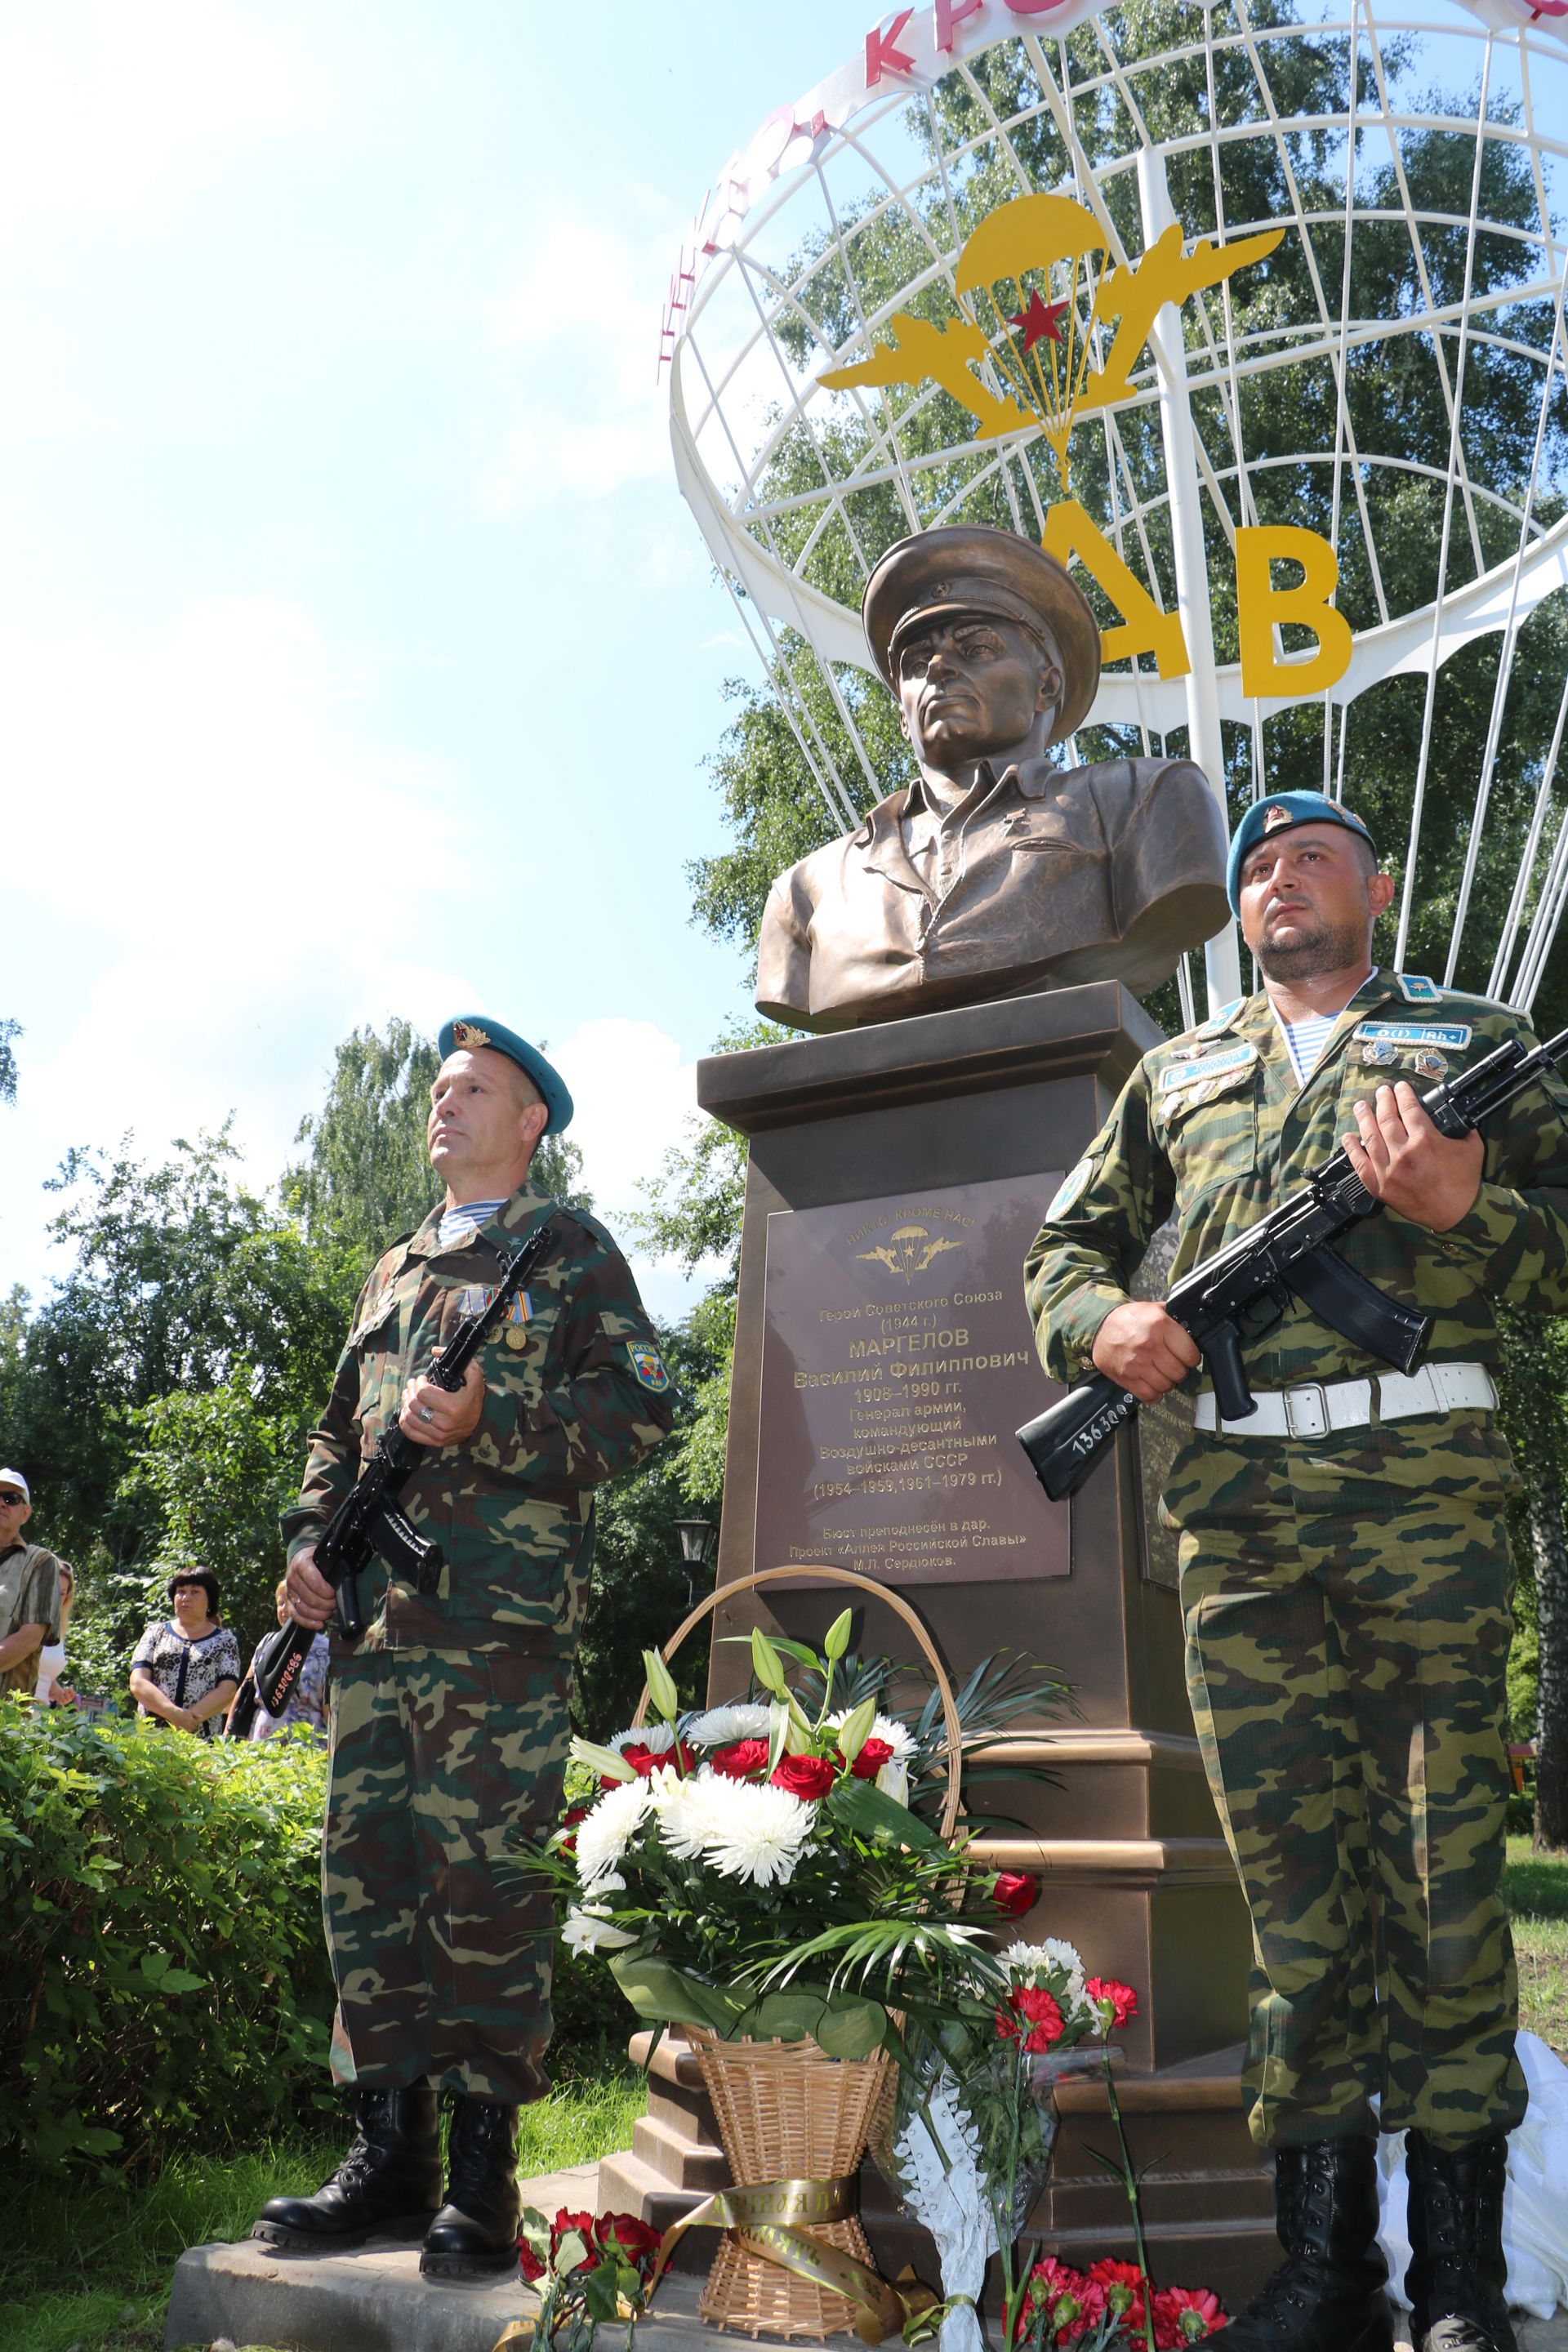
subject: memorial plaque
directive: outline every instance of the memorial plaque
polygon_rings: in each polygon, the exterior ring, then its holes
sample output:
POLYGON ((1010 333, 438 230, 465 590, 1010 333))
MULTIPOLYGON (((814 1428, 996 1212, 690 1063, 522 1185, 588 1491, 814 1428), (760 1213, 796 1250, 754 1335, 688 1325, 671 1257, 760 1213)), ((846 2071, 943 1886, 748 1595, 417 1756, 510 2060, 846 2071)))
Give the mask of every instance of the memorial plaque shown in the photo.
POLYGON ((771 1214, 768 1220, 755 1554, 758 1568, 827 1560, 896 1585, 1066 1576, 1069 1569, 1068 1506, 1049 1504, 1016 1440, 1016 1428, 1060 1393, 1040 1369, 1023 1297, 1023 1263, 1060 1175, 1051 1172, 771 1214))

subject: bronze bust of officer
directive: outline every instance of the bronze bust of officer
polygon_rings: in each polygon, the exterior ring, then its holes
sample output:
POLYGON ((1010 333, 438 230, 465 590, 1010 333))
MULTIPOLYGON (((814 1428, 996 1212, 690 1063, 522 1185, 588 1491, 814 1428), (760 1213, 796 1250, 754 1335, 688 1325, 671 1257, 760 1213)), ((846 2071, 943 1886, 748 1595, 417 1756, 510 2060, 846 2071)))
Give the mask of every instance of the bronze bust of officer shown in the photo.
POLYGON ((900 704, 903 729, 920 761, 920 778, 879 803, 860 829, 815 852, 779 877, 767 901, 760 940, 756 1003, 762 1013, 812 1031, 834 1030, 973 1002, 1112 977, 1139 992, 1171 976, 1181 952, 1212 937, 1227 922, 1226 826, 1203 772, 1191 761, 1132 757, 1064 768, 1045 755, 1088 719, 1100 679, 1100 636, 1090 606, 1062 564, 1029 541, 1000 530, 967 525, 938 528, 897 543, 875 567, 863 599, 863 625, 875 665, 900 704))

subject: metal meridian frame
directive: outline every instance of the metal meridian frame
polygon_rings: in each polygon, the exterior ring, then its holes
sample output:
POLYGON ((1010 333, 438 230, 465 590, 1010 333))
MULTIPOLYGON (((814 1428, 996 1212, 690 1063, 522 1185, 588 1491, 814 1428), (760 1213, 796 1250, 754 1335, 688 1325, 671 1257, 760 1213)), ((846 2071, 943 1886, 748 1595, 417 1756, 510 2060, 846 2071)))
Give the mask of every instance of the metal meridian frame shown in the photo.
MULTIPOLYGON (((1309 269, 1309 314, 1239 331, 1228 283, 1189 302, 1185 335, 1166 309, 1127 402, 1077 426, 1101 436, 1112 541, 1182 614, 1194 671, 1166 683, 1145 659, 1107 668, 1094 721, 1134 730, 1146 751, 1180 730, 1223 793, 1223 722, 1247 730, 1259 790, 1267 720, 1296 702, 1244 698, 1237 665, 1215 667, 1207 625, 1205 512, 1227 539, 1258 519, 1258 483, 1271 466, 1310 467, 1327 476, 1336 542, 1342 520, 1359 530, 1379 619, 1358 634, 1347 675, 1321 695, 1324 790, 1342 790, 1351 707, 1368 688, 1400 673, 1426 679, 1395 961, 1405 954, 1433 750, 1437 676, 1446 659, 1480 635, 1500 637, 1492 708, 1445 977, 1451 981, 1464 939, 1520 630, 1542 598, 1568 586, 1568 493, 1550 424, 1568 373, 1568 236, 1552 210, 1568 180, 1568 40, 1548 22, 1499 24, 1499 1, 1384 17, 1363 0, 1287 26, 1255 24, 1247 0, 1193 12, 1194 37, 1151 58, 1120 59, 1100 11, 1072 13, 1100 51, 1097 73, 1073 81, 1065 46, 1017 16, 951 67, 975 109, 974 135, 945 145, 932 89, 891 77, 836 128, 817 122, 807 159, 763 188, 693 281, 670 341, 670 421, 677 473, 836 827, 854 826, 882 790, 840 673, 868 667, 857 614, 805 576, 824 531, 842 531, 863 578, 879 552, 855 527, 854 493, 875 486, 892 491, 910 532, 950 519, 984 480, 999 484, 1016 528, 1037 537, 1048 501, 1023 452, 1034 431, 921 450, 900 432, 938 394, 908 393, 897 410, 873 392, 827 393, 816 381, 825 370, 862 358, 897 310, 950 280, 961 235, 953 193, 978 155, 1005 158, 1021 194, 1034 188, 1013 139, 1037 120, 1050 123, 1070 162, 1059 188, 1096 215, 1113 264, 1130 260, 1106 194, 1128 174, 1145 247, 1171 216, 1165 171, 1174 156, 1208 155, 1219 232, 1232 239, 1270 224, 1226 217, 1220 156, 1237 140, 1271 143, 1309 269), (1346 385, 1359 349, 1415 337, 1440 388, 1449 435, 1447 467, 1357 448, 1346 385), (1479 354, 1505 355, 1539 374, 1538 422, 1527 479, 1503 492, 1474 478, 1462 393, 1468 362, 1479 354), (1424 607, 1395 610, 1387 592, 1366 485, 1376 470, 1443 482, 1439 584, 1468 573, 1424 607), (1266 372, 1328 365, 1336 409, 1329 445, 1261 461, 1246 451, 1241 383, 1266 372), (1421 300, 1393 318, 1349 314, 1355 233, 1369 223, 1404 229, 1421 300), (1281 113, 1268 69, 1280 43, 1345 43, 1350 99, 1343 110, 1306 117, 1281 113), (1475 149, 1467 215, 1423 210, 1410 187, 1404 141, 1433 131, 1468 140, 1475 149), (1146 77, 1176 61, 1203 64, 1207 123, 1155 140, 1139 100, 1146 77), (879 219, 899 226, 921 258, 893 296, 870 304, 856 275, 853 238, 879 219), (1442 41, 1441 79, 1477 85, 1474 112, 1443 112, 1393 73, 1391 43, 1442 41), (1527 158, 1535 213, 1528 226, 1483 216, 1483 164, 1495 141, 1527 158), (974 69, 978 57, 1004 43, 1022 54, 1038 93, 1019 113, 999 120, 974 69), (847 767, 789 676, 785 632, 808 644, 851 756, 847 767), (826 340, 804 295, 829 252, 843 275, 855 322, 842 347, 826 340), (1334 142, 1342 201, 1330 210, 1303 201, 1296 150, 1310 135, 1334 142), (1103 99, 1115 99, 1134 132, 1124 152, 1091 166, 1079 125, 1103 99), (775 497, 769 472, 785 445, 815 451, 821 488, 775 497), (1129 440, 1158 417, 1166 480, 1155 497, 1142 493, 1129 440), (1219 122, 1215 71, 1221 61, 1249 70, 1256 100, 1242 121, 1219 122), (1488 293, 1476 286, 1481 236, 1518 246, 1521 278, 1488 293), (1459 299, 1435 299, 1430 241, 1464 238, 1459 299), (826 446, 835 420, 849 415, 861 436, 856 461, 842 467, 826 446), (1527 303, 1552 306, 1548 350, 1513 331, 1527 303), (1488 566, 1481 530, 1485 517, 1508 525, 1512 552, 1488 566), (1316 236, 1331 229, 1342 248, 1336 283, 1327 283, 1316 236), (1397 205, 1356 202, 1373 169, 1397 191, 1397 205), (931 150, 922 153, 905 125, 911 107, 923 115, 931 150), (788 324, 812 354, 799 368, 779 336, 788 324), (1152 534, 1173 542, 1176 576, 1156 561, 1152 534), (806 254, 791 278, 781 256, 806 254)), ((1496 943, 1489 992, 1528 1010, 1568 902, 1568 799, 1557 782, 1568 704, 1567 678, 1510 903, 1496 943)), ((1227 931, 1207 952, 1210 1000, 1238 986, 1235 935, 1227 931)))

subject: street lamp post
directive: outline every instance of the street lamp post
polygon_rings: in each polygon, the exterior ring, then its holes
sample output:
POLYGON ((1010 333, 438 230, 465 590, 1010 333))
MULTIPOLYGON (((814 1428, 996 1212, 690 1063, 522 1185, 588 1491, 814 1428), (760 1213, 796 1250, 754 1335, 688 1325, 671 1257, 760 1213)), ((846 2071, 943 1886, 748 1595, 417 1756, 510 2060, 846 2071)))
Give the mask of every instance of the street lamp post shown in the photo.
POLYGON ((678 1518, 675 1524, 680 1540, 683 1559, 687 1572, 689 1610, 696 1607, 700 1595, 700 1580, 711 1555, 718 1530, 715 1524, 701 1517, 678 1518))

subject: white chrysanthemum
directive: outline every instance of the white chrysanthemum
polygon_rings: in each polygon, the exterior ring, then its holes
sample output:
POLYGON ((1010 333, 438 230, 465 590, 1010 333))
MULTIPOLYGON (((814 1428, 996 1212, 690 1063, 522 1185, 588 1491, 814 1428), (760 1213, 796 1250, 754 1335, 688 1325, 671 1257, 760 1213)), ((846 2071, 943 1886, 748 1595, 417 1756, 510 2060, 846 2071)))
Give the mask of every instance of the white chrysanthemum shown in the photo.
POLYGON ((670 1724, 660 1721, 637 1728, 617 1732, 605 1743, 611 1751, 619 1754, 628 1746, 641 1745, 652 1755, 663 1754, 672 1747, 675 1735, 670 1724))
POLYGON ((616 1927, 607 1910, 573 1906, 567 1911, 562 1928, 563 1938, 574 1955, 625 1948, 637 1941, 636 1936, 616 1927))
POLYGON ((702 1860, 721 1874, 763 1885, 787 1884, 803 1854, 810 1849, 815 1807, 783 1789, 728 1780, 705 1767, 683 1782, 675 1782, 673 1774, 658 1776, 674 1784, 654 1793, 661 1840, 677 1857, 702 1860))
POLYGON ((650 1780, 640 1778, 617 1785, 601 1796, 577 1829, 575 1856, 580 1885, 588 1892, 618 1864, 647 1812, 651 1796, 650 1780))
POLYGON ((1002 1961, 1016 1976, 1033 1978, 1058 1972, 1066 1977, 1065 1997, 1071 2010, 1087 2009, 1085 1966, 1078 1948, 1063 1939, 1048 1938, 1038 1944, 1017 1941, 1002 1952, 1002 1961))
MULTIPOLYGON (((879 1713, 875 1717, 868 1737, 884 1741, 891 1749, 891 1761, 905 1765, 915 1751, 916 1742, 907 1726, 898 1719, 879 1713)), ((841 1727, 850 1710, 841 1709, 827 1717, 829 1727, 835 1730, 841 1727)))
POLYGON ((765 1703, 747 1703, 717 1707, 697 1715, 683 1727, 683 1738, 697 1748, 724 1748, 745 1738, 767 1738, 770 1731, 770 1706, 765 1703))

